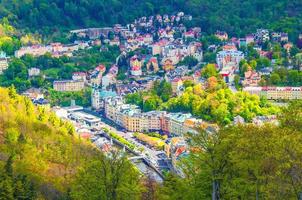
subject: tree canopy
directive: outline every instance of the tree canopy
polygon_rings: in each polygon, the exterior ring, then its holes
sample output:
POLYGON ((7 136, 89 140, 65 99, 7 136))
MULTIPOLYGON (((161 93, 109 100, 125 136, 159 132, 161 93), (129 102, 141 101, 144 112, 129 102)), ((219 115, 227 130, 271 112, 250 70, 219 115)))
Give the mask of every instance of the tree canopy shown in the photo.
POLYGON ((191 24, 201 26, 205 32, 212 33, 218 30, 223 30, 235 36, 243 36, 243 34, 254 32, 258 28, 263 27, 281 31, 289 32, 290 36, 295 36, 302 31, 301 20, 302 6, 299 0, 285 1, 287 0, 281 0, 277 2, 274 0, 258 0, 254 1, 250 0, 243 2, 236 0, 213 1, 205 0, 191 0, 187 1, 181 0, 174 0, 170 1, 160 0, 146 0, 142 1, 130 0, 117 0, 113 1, 99 0, 82 0, 78 1, 68 0, 43 0, 39 1, 29 0, 18 1, 2 0, 0 6, 1 6, 0 17, 6 17, 19 28, 42 29, 49 33, 62 28, 70 28, 100 26, 106 26, 118 23, 124 24, 132 22, 135 18, 157 14, 166 14, 175 13, 175 11, 183 11, 194 16, 191 24))

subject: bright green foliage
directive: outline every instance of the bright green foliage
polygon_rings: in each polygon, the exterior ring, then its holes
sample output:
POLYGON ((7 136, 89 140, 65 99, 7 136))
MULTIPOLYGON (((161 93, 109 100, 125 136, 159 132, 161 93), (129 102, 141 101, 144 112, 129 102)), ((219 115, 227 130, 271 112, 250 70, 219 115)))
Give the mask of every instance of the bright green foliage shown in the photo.
POLYGON ((283 67, 280 68, 276 69, 275 69, 271 75, 269 76, 264 77, 265 83, 265 85, 284 86, 301 86, 302 82, 302 72, 298 70, 292 69, 287 69, 283 67))
MULTIPOLYGON (((204 89, 199 85, 191 87, 186 87, 186 88, 183 94, 177 97, 171 97, 166 101, 161 102, 155 94, 145 93, 139 93, 131 94, 126 97, 126 101, 140 106, 145 111, 156 110, 160 109, 172 112, 189 112, 197 117, 208 121, 217 122, 220 124, 228 124, 238 115, 239 115, 249 122, 254 117, 260 115, 269 115, 278 113, 279 109, 268 103, 262 103, 266 100, 261 100, 258 96, 252 95, 241 91, 234 93, 223 85, 225 85, 219 78, 218 80, 214 77, 209 78, 211 79, 215 78, 216 82, 208 81, 208 87, 204 87, 204 89)), ((159 86, 155 84, 153 90, 162 90, 159 86)))
POLYGON ((14 27, 10 25, 7 18, 2 18, 0 22, 0 50, 5 52, 8 55, 14 55, 15 50, 17 50, 21 45, 21 44, 19 40, 16 36, 16 31, 14 27))
POLYGON ((140 179, 138 174, 131 163, 124 156, 117 152, 113 152, 107 157, 103 157, 93 162, 88 163, 78 174, 71 190, 71 195, 72 199, 79 200, 85 199, 90 200, 119 200, 130 199, 136 200, 140 199, 141 188, 140 185, 140 179))
POLYGON ((117 140, 128 147, 133 150, 135 147, 135 145, 134 145, 127 140, 121 136, 111 131, 107 131, 110 137, 111 137, 117 140))
POLYGON ((49 92, 49 96, 47 96, 47 99, 49 99, 52 106, 53 105, 70 106, 71 100, 75 100, 76 104, 76 105, 85 106, 85 107, 90 106, 91 90, 92 89, 84 89, 83 91, 75 92, 60 92, 50 89, 49 92))
POLYGON ((160 109, 160 105, 164 102, 168 101, 172 96, 172 88, 171 84, 167 82, 165 80, 160 82, 159 81, 155 81, 152 89, 148 92, 142 92, 130 94, 129 93, 126 97, 126 102, 128 103, 137 105, 146 112, 148 111, 160 109))
POLYGON ((215 64, 207 64, 202 70, 201 73, 203 75, 201 76, 205 78, 214 77, 212 76, 217 77, 218 73, 218 72, 216 68, 215 64))

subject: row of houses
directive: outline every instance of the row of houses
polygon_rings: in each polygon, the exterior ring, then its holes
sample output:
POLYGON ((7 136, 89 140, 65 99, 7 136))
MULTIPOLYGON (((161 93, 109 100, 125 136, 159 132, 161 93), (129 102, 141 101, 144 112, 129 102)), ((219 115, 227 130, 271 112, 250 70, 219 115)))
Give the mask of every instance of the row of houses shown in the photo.
POLYGON ((260 97, 264 97, 270 100, 289 100, 302 99, 302 87, 246 87, 242 89, 244 90, 243 91, 249 92, 250 94, 254 94, 260 96, 260 97))
POLYGON ((51 53, 51 55, 55 57, 59 57, 63 55, 70 56, 72 56, 72 52, 74 51, 78 51, 80 49, 84 49, 88 47, 89 46, 88 43, 82 42, 78 43, 70 44, 65 45, 60 43, 52 43, 48 45, 37 45, 22 47, 19 50, 15 51, 15 57, 19 58, 27 54, 29 54, 33 56, 41 56, 47 53, 51 53))
POLYGON ((137 106, 124 103, 123 97, 111 97, 104 100, 104 109, 106 118, 111 120, 128 131, 133 132, 149 132, 156 131, 177 136, 181 136, 188 132, 195 133, 197 127, 201 126, 201 124, 206 124, 202 120, 194 118, 191 114, 187 113, 168 113, 165 111, 158 111, 142 112, 137 106))

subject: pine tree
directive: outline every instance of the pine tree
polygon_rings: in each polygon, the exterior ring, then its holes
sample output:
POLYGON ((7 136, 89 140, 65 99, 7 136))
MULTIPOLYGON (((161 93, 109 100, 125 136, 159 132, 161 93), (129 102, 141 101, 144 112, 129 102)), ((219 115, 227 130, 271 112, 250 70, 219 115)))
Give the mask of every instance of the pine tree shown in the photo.
POLYGON ((13 165, 13 160, 12 156, 10 156, 7 161, 5 165, 5 171, 8 176, 13 177, 13 170, 12 163, 13 165))
POLYGON ((0 176, 0 200, 12 200, 14 199, 13 194, 13 189, 11 177, 4 175, 2 176, 0 176))

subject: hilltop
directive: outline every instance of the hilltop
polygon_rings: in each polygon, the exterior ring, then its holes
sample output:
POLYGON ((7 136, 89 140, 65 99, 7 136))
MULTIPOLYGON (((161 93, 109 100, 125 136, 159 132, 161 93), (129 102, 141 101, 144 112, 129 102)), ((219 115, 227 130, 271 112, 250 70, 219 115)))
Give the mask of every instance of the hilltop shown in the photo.
POLYGON ((19 28, 29 28, 33 30, 42 29, 49 33, 55 30, 65 28, 69 29, 79 27, 107 26, 117 23, 125 24, 132 22, 135 18, 145 16, 160 14, 169 14, 181 11, 191 14, 193 17, 192 25, 201 26, 204 32, 212 33, 218 30, 224 30, 233 35, 240 36, 253 31, 260 27, 270 28, 279 31, 289 32, 290 36, 295 35, 302 30, 301 21, 302 6, 299 0, 294 0, 290 1, 284 0, 249 0, 245 1, 237 0, 220 0, 216 1, 208 0, 191 0, 187 1, 181 0, 173 0, 169 1, 161 0, 146 0, 142 1, 132 0, 117 0, 113 1, 97 0, 75 1, 67 0, 19 1, 11 1, 5 0, 0 2, 0 17, 8 17, 10 21, 19 28))

